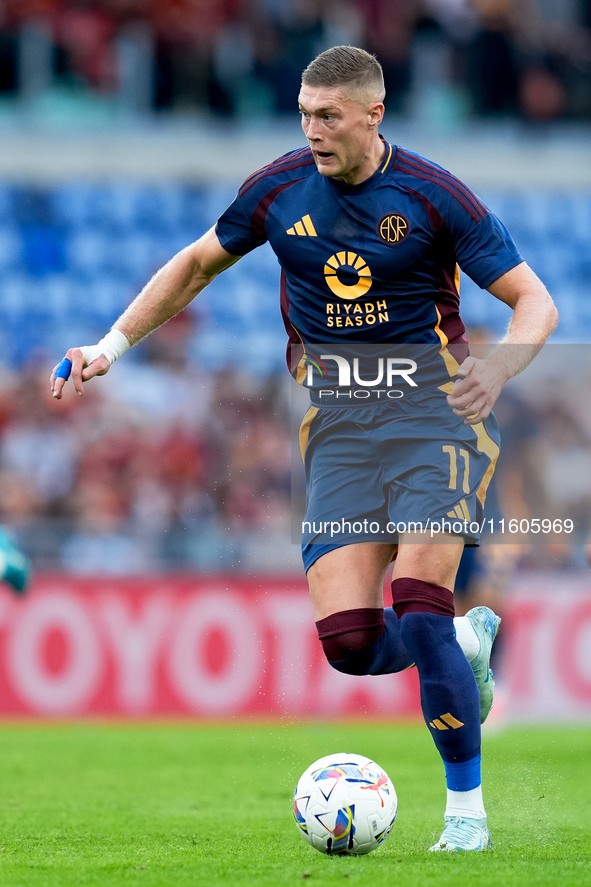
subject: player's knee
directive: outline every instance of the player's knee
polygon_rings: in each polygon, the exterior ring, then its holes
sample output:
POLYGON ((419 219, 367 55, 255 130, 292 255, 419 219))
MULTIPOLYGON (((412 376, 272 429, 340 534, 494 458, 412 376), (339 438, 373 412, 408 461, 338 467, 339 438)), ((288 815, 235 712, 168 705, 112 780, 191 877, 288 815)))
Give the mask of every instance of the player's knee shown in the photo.
POLYGON ((371 661, 370 650, 384 632, 384 613, 382 608, 360 608, 338 612, 316 622, 317 631, 326 657, 333 668, 344 673, 359 675, 368 673, 371 661))

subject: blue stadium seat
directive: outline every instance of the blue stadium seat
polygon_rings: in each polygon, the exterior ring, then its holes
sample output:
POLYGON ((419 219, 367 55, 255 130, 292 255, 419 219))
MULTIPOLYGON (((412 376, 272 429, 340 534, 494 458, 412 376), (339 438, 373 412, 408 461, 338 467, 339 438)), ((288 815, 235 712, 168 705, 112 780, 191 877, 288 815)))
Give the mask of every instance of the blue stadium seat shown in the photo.
POLYGON ((10 271, 17 271, 22 265, 22 238, 18 229, 10 220, 6 220, 0 227, 0 273, 4 274, 10 271))
POLYGON ((0 224, 11 224, 14 222, 13 201, 13 188, 8 182, 0 182, 0 224))
POLYGON ((49 199, 52 212, 57 224, 63 224, 73 229, 101 222, 102 187, 100 183, 94 183, 78 181, 74 181, 57 185, 50 190, 49 199))

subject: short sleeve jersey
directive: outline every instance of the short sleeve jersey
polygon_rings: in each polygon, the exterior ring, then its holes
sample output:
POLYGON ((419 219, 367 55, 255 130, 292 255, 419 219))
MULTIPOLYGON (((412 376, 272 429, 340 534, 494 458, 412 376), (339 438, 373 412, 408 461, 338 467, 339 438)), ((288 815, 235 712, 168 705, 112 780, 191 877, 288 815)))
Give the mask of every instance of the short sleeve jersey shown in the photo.
POLYGON ((459 313, 459 266, 483 289, 522 260, 507 230, 467 186, 443 168, 410 151, 384 142, 385 152, 381 167, 368 179, 357 185, 348 185, 318 173, 309 147, 288 153, 250 176, 215 227, 220 243, 229 253, 242 256, 268 240, 281 265, 281 310, 291 345, 332 342, 417 343, 440 345, 465 343, 465 328, 459 313))

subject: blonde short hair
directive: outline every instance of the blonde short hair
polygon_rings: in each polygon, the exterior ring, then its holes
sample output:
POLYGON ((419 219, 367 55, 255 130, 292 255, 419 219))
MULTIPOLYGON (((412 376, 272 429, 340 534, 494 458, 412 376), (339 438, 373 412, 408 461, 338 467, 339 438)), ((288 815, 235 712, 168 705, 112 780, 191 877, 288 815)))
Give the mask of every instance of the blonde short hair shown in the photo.
POLYGON ((343 87, 365 95, 371 101, 384 101, 385 91, 382 67, 375 56, 358 47, 342 45, 333 47, 318 55, 305 69, 302 74, 302 85, 313 87, 343 87))

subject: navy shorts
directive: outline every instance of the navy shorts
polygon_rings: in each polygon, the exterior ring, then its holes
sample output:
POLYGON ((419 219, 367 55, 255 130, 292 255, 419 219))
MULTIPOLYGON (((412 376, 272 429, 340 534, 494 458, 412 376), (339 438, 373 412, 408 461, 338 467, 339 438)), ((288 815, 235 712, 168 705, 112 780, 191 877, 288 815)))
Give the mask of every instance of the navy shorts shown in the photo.
POLYGON ((467 544, 477 544, 480 536, 486 492, 498 457, 500 440, 496 418, 491 414, 485 421, 471 427, 454 414, 442 390, 429 388, 403 400, 328 406, 311 406, 300 427, 300 443, 305 466, 307 501, 302 530, 302 552, 306 572, 322 554, 351 543, 375 541, 396 545, 401 532, 419 530, 428 539, 441 530, 463 537, 467 544))

